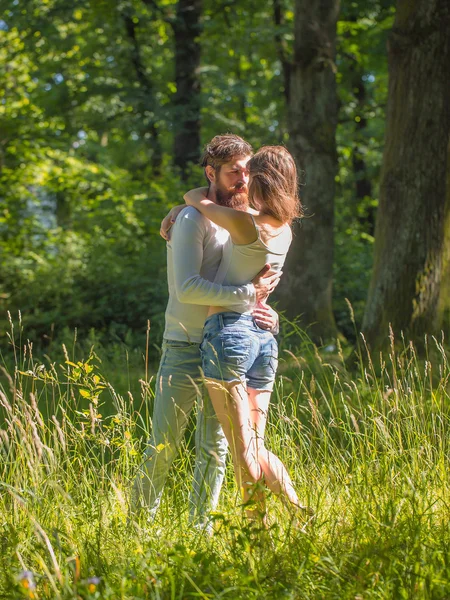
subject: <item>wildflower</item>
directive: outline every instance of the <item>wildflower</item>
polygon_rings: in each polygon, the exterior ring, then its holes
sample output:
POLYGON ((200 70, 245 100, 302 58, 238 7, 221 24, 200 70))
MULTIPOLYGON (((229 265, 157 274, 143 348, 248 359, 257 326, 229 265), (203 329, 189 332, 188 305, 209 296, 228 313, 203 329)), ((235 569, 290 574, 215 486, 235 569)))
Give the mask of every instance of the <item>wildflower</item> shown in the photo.
POLYGON ((90 593, 94 593, 96 590, 102 578, 98 577, 91 577, 86 580, 87 588, 90 593))
POLYGON ((32 571, 28 570, 23 570, 18 573, 17 578, 19 585, 25 593, 27 597, 32 599, 35 598, 34 592, 36 589, 36 583, 34 579, 34 575, 32 571))

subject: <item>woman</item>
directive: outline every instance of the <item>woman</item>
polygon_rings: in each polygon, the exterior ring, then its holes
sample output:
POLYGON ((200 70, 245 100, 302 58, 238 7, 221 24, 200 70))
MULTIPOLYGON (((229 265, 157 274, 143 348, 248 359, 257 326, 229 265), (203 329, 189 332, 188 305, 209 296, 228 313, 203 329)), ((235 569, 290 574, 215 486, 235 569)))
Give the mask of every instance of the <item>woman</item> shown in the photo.
MULTIPOLYGON (((238 486, 242 490, 244 502, 248 506, 247 515, 252 518, 265 517, 264 495, 258 483, 262 478, 270 490, 285 499, 294 510, 306 510, 300 503, 290 478, 284 466, 276 456, 265 448, 264 439, 268 408, 277 366, 277 342, 271 333, 258 327, 244 305, 236 305, 231 308, 211 307, 205 324, 203 341, 201 346, 203 371, 211 400, 230 446, 238 486)), ((255 210, 245 212, 218 205, 206 198, 207 188, 189 191, 184 197, 187 204, 192 205, 213 222, 229 231, 230 239, 223 252, 223 257, 215 281, 224 285, 240 285, 249 282, 268 262, 275 271, 281 269, 292 239, 290 223, 302 213, 297 191, 298 186, 295 162, 289 152, 282 146, 267 146, 258 151, 249 162, 249 201, 255 210)))

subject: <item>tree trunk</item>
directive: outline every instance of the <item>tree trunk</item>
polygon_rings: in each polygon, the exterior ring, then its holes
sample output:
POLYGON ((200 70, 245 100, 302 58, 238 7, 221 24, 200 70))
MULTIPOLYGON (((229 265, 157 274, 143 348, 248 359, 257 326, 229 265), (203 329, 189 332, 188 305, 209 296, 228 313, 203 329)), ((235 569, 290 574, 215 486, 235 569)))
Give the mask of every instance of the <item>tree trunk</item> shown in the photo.
MULTIPOLYGON (((358 119, 356 126, 355 138, 352 150, 352 163, 355 182, 355 199, 356 197, 355 210, 363 203, 367 203, 367 198, 372 198, 372 183, 368 175, 366 162, 360 146, 363 142, 366 128, 367 128, 367 119, 364 115, 366 108, 366 90, 359 65, 355 65, 352 85, 357 103, 358 119)), ((375 208, 370 204, 367 208, 367 212, 358 219, 370 235, 374 236, 375 218, 375 208)))
POLYGON ((143 93, 142 97, 138 103, 143 112, 147 112, 154 115, 148 121, 147 127, 150 141, 150 162, 154 175, 160 175, 163 155, 161 143, 155 115, 155 94, 153 82, 147 74, 142 60, 140 48, 137 38, 136 26, 132 15, 124 11, 122 15, 129 40, 131 44, 131 60, 137 76, 138 81, 143 93))
POLYGON ((201 51, 199 39, 201 27, 200 20, 202 8, 202 0, 179 0, 177 5, 176 18, 172 24, 175 43, 175 74, 176 92, 174 100, 174 120, 175 128, 174 151, 174 164, 180 168, 183 178, 187 175, 187 167, 189 162, 198 163, 200 151, 200 82, 198 70, 200 65, 201 51))
MULTIPOLYGON (((440 295, 438 305, 437 323, 446 331, 450 331, 450 138, 447 153, 447 170, 446 193, 446 203, 444 221, 444 237, 443 260, 441 284, 440 295)), ((448 343, 448 334, 446 342, 448 343)))
POLYGON ((440 327, 442 314, 448 304, 448 299, 443 298, 442 276, 449 253, 450 236, 449 225, 450 210, 446 187, 450 122, 450 88, 448 80, 450 69, 450 6, 447 0, 399 0, 393 29, 388 42, 389 84, 386 136, 381 179, 380 199, 377 217, 374 266, 363 323, 363 330, 371 348, 375 350, 383 346, 387 340, 389 323, 397 335, 401 330, 409 337, 420 341, 425 333, 433 333, 440 327))
POLYGON ((55 214, 56 218, 57 226, 63 229, 69 229, 71 222, 71 207, 70 202, 67 198, 65 192, 61 191, 57 191, 55 195, 56 201, 56 209, 55 214))
POLYGON ((290 147, 300 169, 301 179, 305 184, 301 189, 302 201, 310 218, 306 218, 296 232, 285 270, 285 279, 281 290, 284 299, 281 304, 289 317, 300 316, 302 325, 308 328, 308 332, 315 341, 323 341, 336 337, 337 331, 332 306, 335 177, 337 172, 336 133, 338 110, 335 75, 336 37, 336 26, 339 10, 339 0, 296 0, 294 56, 290 71, 288 110, 290 147))

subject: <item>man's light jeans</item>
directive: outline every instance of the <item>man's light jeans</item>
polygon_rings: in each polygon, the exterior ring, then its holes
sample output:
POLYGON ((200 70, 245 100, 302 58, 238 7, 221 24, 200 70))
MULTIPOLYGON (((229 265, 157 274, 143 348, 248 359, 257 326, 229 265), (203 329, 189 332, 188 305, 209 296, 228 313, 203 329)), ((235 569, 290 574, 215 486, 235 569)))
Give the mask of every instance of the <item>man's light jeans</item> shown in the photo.
POLYGON ((164 340, 160 365, 157 375, 151 434, 144 461, 140 467, 134 483, 134 503, 136 507, 146 506, 150 511, 150 515, 154 516, 158 508, 169 469, 179 449, 190 413, 196 400, 199 404, 195 438, 196 450, 196 459, 193 483, 189 498, 189 512, 191 521, 210 528, 209 513, 216 508, 225 473, 227 449, 227 442, 217 418, 207 393, 202 393, 200 344, 170 340, 164 340))

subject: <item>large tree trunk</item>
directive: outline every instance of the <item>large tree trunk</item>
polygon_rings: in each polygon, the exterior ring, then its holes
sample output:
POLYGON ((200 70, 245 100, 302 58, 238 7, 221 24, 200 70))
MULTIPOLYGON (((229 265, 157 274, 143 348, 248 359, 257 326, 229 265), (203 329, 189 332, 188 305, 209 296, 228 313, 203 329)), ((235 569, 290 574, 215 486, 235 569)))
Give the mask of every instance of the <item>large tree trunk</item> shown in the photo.
POLYGON ((441 284, 450 242, 449 219, 449 200, 446 194, 446 179, 450 122, 450 88, 448 79, 450 71, 450 5, 447 0, 399 0, 394 26, 388 44, 389 72, 390 76, 388 102, 386 136, 381 183, 380 197, 375 234, 375 261, 362 329, 372 349, 382 347, 387 339, 389 322, 397 334, 402 330, 410 337, 420 340, 424 333, 432 333, 438 329, 446 305, 441 284))
POLYGON ((174 162, 181 170, 182 176, 186 175, 186 169, 189 162, 198 162, 200 150, 200 82, 198 70, 200 65, 201 53, 199 38, 201 28, 200 21, 202 6, 202 0, 178 0, 176 18, 172 24, 175 43, 175 81, 177 90, 174 98, 175 116, 174 162))
POLYGON ((335 75, 336 37, 336 26, 339 10, 339 0, 296 0, 294 56, 290 69, 288 108, 290 147, 301 170, 302 179, 305 184, 301 189, 302 201, 310 218, 304 219, 302 226, 297 229, 285 270, 285 280, 281 290, 283 294, 282 306, 290 317, 299 315, 302 323, 315 341, 322 341, 336 337, 337 331, 332 309, 333 245, 335 178, 337 172, 336 133, 338 110, 335 75))
MULTIPOLYGON (((437 322, 445 331, 450 331, 450 137, 447 154, 447 171, 446 194, 446 202, 444 222, 444 240, 442 274, 441 286, 438 307, 437 322)), ((448 343, 448 333, 446 342, 448 343)))

